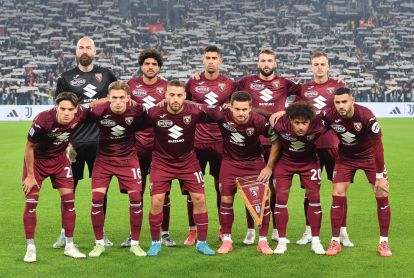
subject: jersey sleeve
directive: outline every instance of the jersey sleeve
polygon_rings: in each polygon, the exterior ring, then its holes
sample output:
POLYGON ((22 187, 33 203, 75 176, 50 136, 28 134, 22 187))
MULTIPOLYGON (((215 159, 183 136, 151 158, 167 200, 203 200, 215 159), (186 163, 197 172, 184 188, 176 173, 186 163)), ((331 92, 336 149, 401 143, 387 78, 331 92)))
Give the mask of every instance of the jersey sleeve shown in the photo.
POLYGON ((245 90, 245 86, 247 77, 244 77, 235 82, 235 91, 244 90, 245 90))
POLYGON ((261 116, 262 115, 257 115, 256 125, 259 127, 259 134, 263 135, 264 136, 271 142, 275 141, 277 138, 275 131, 265 117, 261 116))
POLYGON ((287 92, 289 96, 293 95, 298 96, 300 96, 301 92, 301 84, 293 81, 289 79, 286 79, 287 92))
POLYGON ((35 144, 39 143, 41 140, 42 136, 45 132, 45 129, 41 126, 39 117, 36 117, 33 121, 31 128, 30 128, 28 133, 27 140, 35 144))
POLYGON ((186 98, 188 100, 192 100, 191 85, 193 79, 190 77, 185 86, 186 98))
POLYGON ((63 77, 64 76, 59 76, 58 80, 57 78, 57 83, 55 91, 54 98, 55 98, 62 92, 66 91, 66 83, 63 77))
POLYGON ((202 105, 201 108, 205 113, 211 122, 216 122, 216 123, 222 120, 224 117, 225 109, 220 106, 216 106, 202 105))

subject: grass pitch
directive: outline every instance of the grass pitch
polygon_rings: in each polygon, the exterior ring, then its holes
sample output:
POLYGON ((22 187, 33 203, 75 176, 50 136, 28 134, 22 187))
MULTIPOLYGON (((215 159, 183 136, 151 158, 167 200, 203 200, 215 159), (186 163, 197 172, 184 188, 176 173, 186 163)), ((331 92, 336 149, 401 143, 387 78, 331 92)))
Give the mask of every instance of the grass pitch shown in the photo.
MULTIPOLYGON (((195 253, 195 248, 182 246, 188 229, 185 197, 181 195, 175 183, 171 197, 171 236, 180 245, 175 248, 163 248, 160 256, 139 258, 119 246, 129 233, 128 196, 120 193, 115 179, 109 190, 107 220, 105 226, 106 232, 114 244, 102 257, 76 260, 64 256, 63 251, 51 248, 60 230, 60 199, 57 192, 52 189, 48 178, 43 184, 37 212, 38 218, 36 234, 37 264, 27 264, 23 262, 26 245, 22 221, 24 198, 21 188, 21 177, 24 149, 29 122, 1 122, 0 167, 0 277, 205 277, 267 277, 272 276, 289 277, 414 277, 414 267, 412 261, 414 242, 414 228, 412 214, 414 210, 413 173, 414 142, 413 119, 381 119, 386 162, 390 178, 392 216, 390 234, 390 244, 393 254, 391 258, 381 258, 376 250, 379 237, 379 232, 374 195, 362 172, 358 174, 349 192, 348 229, 354 248, 345 248, 337 257, 317 256, 311 252, 310 245, 298 246, 294 243, 304 232, 303 195, 296 178, 290 194, 288 236, 292 243, 288 245, 288 251, 282 256, 265 256, 256 252, 256 246, 243 246, 242 241, 246 231, 246 222, 240 196, 236 197, 233 232, 234 248, 231 254, 206 257, 195 253)), ((87 253, 92 249, 94 238, 89 213, 91 201, 90 179, 86 179, 79 184, 76 196, 77 220, 75 234, 75 241, 83 252, 87 253)), ((215 194, 211 177, 205 176, 209 214, 209 243, 215 249, 219 248, 217 212, 215 206, 215 194)), ((331 186, 324 176, 321 194, 323 217, 321 240, 326 248, 330 239, 329 209, 331 201, 331 186)), ((148 217, 149 195, 147 190, 144 203, 144 221, 141 236, 141 245, 146 251, 150 244, 148 217)), ((272 247, 277 246, 268 237, 272 247)))

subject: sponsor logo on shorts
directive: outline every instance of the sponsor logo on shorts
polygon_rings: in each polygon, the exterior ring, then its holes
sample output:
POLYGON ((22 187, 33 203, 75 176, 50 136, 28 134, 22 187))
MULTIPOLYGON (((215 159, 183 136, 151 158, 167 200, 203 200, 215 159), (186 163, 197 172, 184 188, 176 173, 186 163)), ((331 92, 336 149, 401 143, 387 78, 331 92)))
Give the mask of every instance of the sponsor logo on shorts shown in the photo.
POLYGON ((346 129, 344 126, 336 124, 332 124, 331 127, 334 131, 339 132, 344 132, 346 129))
POLYGON ((157 123, 158 126, 161 127, 171 127, 173 124, 174 123, 170 120, 158 120, 157 123))
POLYGON ((112 127, 116 125, 116 122, 112 120, 108 119, 104 119, 100 121, 100 124, 103 126, 108 127, 112 127))
POLYGON ((255 128, 254 127, 250 127, 246 129, 246 133, 248 136, 252 136, 254 134, 255 130, 255 128))
POLYGON ((232 126, 230 125, 233 123, 228 122, 226 123, 224 123, 222 124, 223 128, 224 128, 231 132, 237 132, 236 128, 235 128, 232 126))
POLYGON ((362 128, 362 123, 360 122, 354 122, 353 124, 356 131, 360 131, 362 128))
POLYGON ((81 86, 85 84, 86 82, 86 80, 82 78, 79 78, 79 75, 76 75, 72 78, 74 79, 70 81, 70 84, 73 86, 81 86))

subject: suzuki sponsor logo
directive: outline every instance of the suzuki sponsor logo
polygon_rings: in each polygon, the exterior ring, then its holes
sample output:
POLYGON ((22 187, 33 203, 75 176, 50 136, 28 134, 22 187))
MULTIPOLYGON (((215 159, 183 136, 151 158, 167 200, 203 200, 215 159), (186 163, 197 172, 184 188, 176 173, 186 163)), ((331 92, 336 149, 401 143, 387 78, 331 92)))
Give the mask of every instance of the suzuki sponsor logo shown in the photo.
POLYGON ((295 142, 291 142, 291 144, 289 148, 289 150, 296 152, 303 152, 304 150, 305 143, 300 141, 293 141, 295 142))
POLYGON ((94 90, 98 88, 97 87, 91 84, 89 84, 82 89, 85 91, 84 94, 85 95, 89 98, 91 98, 95 96, 98 92, 94 90))
POLYGON ((320 110, 326 106, 327 105, 326 102, 327 99, 326 98, 322 96, 319 96, 313 99, 314 103, 313 104, 316 108, 320 110))
POLYGON ((204 100, 207 104, 211 105, 215 105, 218 102, 217 97, 218 99, 218 95, 213 92, 210 92, 204 96, 207 98, 204 100))
POLYGON ((125 135, 125 128, 119 125, 117 125, 111 128, 111 134, 116 137, 114 138, 112 139, 115 139, 121 137, 125 135))
POLYGON ((356 135, 353 134, 349 132, 348 132, 341 134, 341 139, 343 144, 346 145, 350 146, 355 145, 357 144, 356 139, 356 135))
POLYGON ((174 125, 174 126, 169 129, 167 129, 171 132, 168 135, 173 138, 176 139, 177 139, 183 135, 183 133, 181 131, 184 129, 176 125, 174 125))
POLYGON ((238 145, 242 146, 246 145, 244 143, 245 137, 239 133, 237 132, 231 134, 230 142, 231 142, 238 145))
POLYGON ((259 92, 260 96, 261 94, 260 98, 266 102, 271 101, 269 100, 273 99, 273 92, 267 88, 259 92))
POLYGON ((143 106, 147 109, 149 109, 155 106, 156 105, 155 101, 157 100, 151 96, 146 96, 148 97, 143 98, 143 106))

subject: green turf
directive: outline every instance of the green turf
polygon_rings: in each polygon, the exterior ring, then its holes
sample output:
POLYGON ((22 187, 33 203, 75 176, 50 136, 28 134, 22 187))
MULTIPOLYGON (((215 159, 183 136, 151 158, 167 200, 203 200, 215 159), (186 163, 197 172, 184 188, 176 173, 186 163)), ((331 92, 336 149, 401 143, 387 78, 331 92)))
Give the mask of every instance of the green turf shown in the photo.
MULTIPOLYGON (((412 127, 414 123, 413 119, 381 119, 383 129, 386 161, 390 177, 391 191, 392 219, 390 238, 393 256, 389 258, 381 258, 376 251, 378 240, 378 227, 375 202, 371 189, 362 173, 358 173, 355 184, 351 188, 349 194, 348 229, 352 240, 355 244, 355 248, 344 248, 342 253, 335 257, 318 256, 311 253, 309 244, 305 247, 289 244, 287 253, 282 256, 264 256, 257 253, 254 246, 249 247, 241 246, 246 227, 240 196, 236 197, 234 227, 233 231, 234 249, 231 254, 206 257, 195 253, 194 247, 184 247, 182 243, 187 229, 187 218, 184 198, 175 185, 172 195, 171 236, 180 245, 176 248, 163 248, 161 254, 155 258, 136 258, 125 249, 118 247, 129 233, 128 199, 126 195, 119 194, 116 183, 112 183, 109 194, 109 205, 106 226, 106 232, 115 244, 103 257, 78 261, 63 256, 63 250, 55 250, 51 247, 60 230, 60 209, 58 193, 51 188, 49 180, 44 183, 40 196, 36 241, 38 262, 34 264, 24 264, 23 259, 25 251, 25 242, 22 221, 24 198, 21 189, 21 173, 25 139, 30 122, 0 123, 1 146, 0 179, 0 277, 184 277, 263 277, 270 276, 287 277, 414 277, 414 268, 411 257, 414 246, 414 228, 411 214, 414 210, 414 197, 412 184, 414 175, 412 166, 414 134, 412 127)), ((93 233, 89 214, 91 193, 89 180, 84 180, 79 185, 76 197, 77 219, 75 241, 86 254, 91 250, 93 243, 93 233)), ((302 205, 303 191, 299 189, 296 180, 291 193, 289 202, 290 216, 288 231, 288 238, 293 242, 299 238, 303 232, 304 219, 302 205)), ((206 188, 210 219, 209 242, 215 250, 220 246, 217 237, 218 224, 212 180, 210 176, 206 178, 206 188)), ((321 237, 325 247, 330 239, 329 207, 331 200, 331 185, 324 179, 321 194, 324 215, 321 237)), ((149 198, 146 192, 144 222, 141 241, 142 246, 146 251, 150 244, 148 221, 148 210, 149 198)), ((277 245, 271 242, 273 248, 277 245)))

